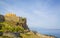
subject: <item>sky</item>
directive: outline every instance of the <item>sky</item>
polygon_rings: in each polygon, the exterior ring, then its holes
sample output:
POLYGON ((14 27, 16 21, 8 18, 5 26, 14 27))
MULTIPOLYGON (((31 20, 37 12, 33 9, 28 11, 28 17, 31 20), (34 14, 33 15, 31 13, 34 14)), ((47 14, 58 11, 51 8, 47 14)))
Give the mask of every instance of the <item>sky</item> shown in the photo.
POLYGON ((39 28, 52 29, 60 29, 60 0, 0 0, 0 12, 1 14, 12 13, 16 14, 17 16, 26 17, 27 19, 27 24, 30 29, 31 27, 34 28, 39 28))

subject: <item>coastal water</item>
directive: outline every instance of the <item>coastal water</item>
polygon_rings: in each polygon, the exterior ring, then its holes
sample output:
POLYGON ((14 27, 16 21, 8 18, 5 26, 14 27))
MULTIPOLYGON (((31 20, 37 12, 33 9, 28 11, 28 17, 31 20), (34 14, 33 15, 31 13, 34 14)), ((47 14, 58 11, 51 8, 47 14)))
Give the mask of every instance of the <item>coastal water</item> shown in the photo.
POLYGON ((32 30, 34 30, 42 34, 50 35, 55 36, 58 38, 60 38, 60 29, 44 29, 32 28, 32 30))
POLYGON ((40 33, 49 35, 56 36, 58 38, 60 38, 60 29, 39 29, 41 30, 36 30, 40 33))

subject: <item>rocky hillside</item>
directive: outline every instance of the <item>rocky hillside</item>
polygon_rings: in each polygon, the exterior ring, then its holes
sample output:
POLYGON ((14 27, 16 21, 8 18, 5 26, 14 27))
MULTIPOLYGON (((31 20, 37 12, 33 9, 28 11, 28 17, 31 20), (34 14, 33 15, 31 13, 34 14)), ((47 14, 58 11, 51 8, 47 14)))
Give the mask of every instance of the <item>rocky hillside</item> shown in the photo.
POLYGON ((28 27, 26 18, 16 16, 15 14, 9 14, 11 13, 4 15, 0 15, 0 38, 56 38, 54 36, 50 36, 39 34, 35 32, 32 32, 28 27))
POLYGON ((8 22, 9 24, 9 22, 13 25, 17 26, 21 26, 25 29, 28 29, 28 27, 26 23, 26 18, 19 17, 14 14, 9 14, 11 13, 4 15, 5 16, 1 15, 0 16, 1 17, 0 20, 3 22, 8 22))

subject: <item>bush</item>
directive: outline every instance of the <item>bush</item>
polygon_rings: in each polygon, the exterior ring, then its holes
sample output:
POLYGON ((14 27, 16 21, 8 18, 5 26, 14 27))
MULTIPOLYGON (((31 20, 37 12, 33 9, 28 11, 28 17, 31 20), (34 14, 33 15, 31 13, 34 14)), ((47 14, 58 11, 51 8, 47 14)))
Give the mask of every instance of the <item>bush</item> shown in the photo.
POLYGON ((23 32, 24 32, 24 31, 23 27, 17 26, 16 25, 15 30, 16 32, 20 31, 23 32))
POLYGON ((0 36, 4 35, 3 34, 2 30, 1 32, 0 30, 0 36))
POLYGON ((0 31, 2 28, 2 24, 0 24, 0 31))

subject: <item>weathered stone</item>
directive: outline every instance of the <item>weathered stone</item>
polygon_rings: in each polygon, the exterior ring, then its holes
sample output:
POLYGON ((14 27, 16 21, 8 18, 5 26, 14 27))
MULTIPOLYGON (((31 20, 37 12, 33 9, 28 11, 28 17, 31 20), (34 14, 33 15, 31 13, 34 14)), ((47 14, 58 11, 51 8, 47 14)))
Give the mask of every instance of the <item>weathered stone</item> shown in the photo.
POLYGON ((5 20, 4 16, 2 15, 0 15, 0 22, 4 22, 5 20))
POLYGON ((18 37, 20 37, 20 33, 16 32, 13 33, 13 34, 18 37))

